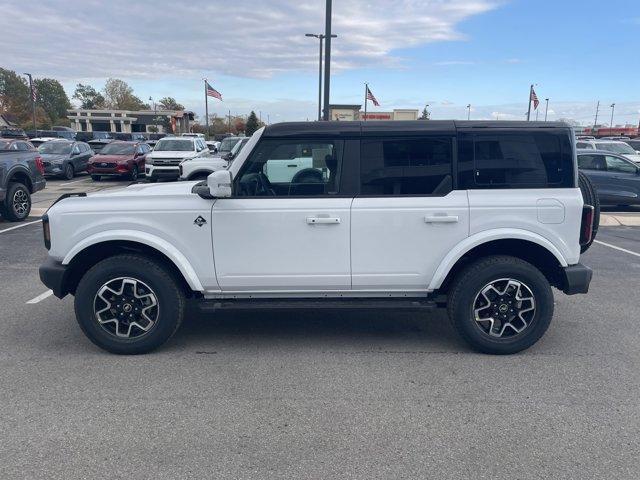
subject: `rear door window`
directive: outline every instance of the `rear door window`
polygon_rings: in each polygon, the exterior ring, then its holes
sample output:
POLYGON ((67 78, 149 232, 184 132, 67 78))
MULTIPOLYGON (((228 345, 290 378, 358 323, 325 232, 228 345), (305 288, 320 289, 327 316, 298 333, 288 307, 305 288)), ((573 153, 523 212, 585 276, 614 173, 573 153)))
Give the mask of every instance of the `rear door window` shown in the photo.
POLYGON ((461 188, 534 188, 573 187, 575 183, 571 141, 568 134, 552 132, 524 131, 489 131, 480 133, 461 133, 459 137, 459 184, 461 188))
POLYGON ((446 195, 452 188, 452 137, 438 136, 436 137, 404 138, 374 138, 363 140, 361 144, 361 194, 374 196, 397 195, 446 195))

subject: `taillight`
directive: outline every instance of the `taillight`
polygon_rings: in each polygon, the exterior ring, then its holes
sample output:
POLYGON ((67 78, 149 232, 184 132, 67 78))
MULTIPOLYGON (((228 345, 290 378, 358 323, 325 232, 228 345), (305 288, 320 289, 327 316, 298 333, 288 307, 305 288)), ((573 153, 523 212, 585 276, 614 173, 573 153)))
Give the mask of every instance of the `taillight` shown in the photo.
POLYGON ((49 250, 51 246, 50 226, 49 222, 49 218, 47 214, 46 214, 42 217, 43 231, 44 241, 45 247, 49 250))
POLYGON ((585 245, 589 244, 592 238, 593 231, 594 213, 594 207, 590 205, 583 206, 581 227, 580 238, 580 245, 585 245))
POLYGON ((37 170, 38 170, 40 174, 44 175, 45 171, 43 162, 42 157, 38 156, 36 156, 35 161, 37 170))

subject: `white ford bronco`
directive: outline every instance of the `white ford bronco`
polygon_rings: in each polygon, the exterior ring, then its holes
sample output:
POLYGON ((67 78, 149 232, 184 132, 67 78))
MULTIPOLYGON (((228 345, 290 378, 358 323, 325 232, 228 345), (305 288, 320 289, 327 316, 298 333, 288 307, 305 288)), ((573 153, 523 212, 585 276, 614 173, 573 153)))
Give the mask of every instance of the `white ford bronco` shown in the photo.
POLYGON ((44 236, 49 256, 40 269, 40 278, 59 297, 75 294, 75 312, 81 328, 93 343, 111 352, 125 354, 145 353, 165 343, 180 326, 187 302, 195 302, 202 310, 289 308, 446 308, 455 330, 477 351, 498 354, 515 353, 532 345, 547 331, 554 309, 553 286, 567 294, 587 293, 592 271, 579 263, 581 251, 588 247, 594 233, 594 206, 585 203, 579 184, 573 131, 564 123, 419 121, 413 122, 331 122, 274 124, 256 132, 229 168, 214 172, 204 181, 152 185, 136 184, 120 190, 58 199, 43 218, 44 236))

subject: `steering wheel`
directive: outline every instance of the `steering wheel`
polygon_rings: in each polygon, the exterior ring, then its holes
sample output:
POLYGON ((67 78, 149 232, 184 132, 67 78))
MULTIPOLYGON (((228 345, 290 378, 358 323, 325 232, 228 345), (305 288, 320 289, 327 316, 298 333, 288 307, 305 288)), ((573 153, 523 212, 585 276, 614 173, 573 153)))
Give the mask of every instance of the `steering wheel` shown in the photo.
POLYGON ((269 179, 261 172, 257 173, 244 174, 240 182, 241 189, 244 195, 249 196, 276 196, 269 179))

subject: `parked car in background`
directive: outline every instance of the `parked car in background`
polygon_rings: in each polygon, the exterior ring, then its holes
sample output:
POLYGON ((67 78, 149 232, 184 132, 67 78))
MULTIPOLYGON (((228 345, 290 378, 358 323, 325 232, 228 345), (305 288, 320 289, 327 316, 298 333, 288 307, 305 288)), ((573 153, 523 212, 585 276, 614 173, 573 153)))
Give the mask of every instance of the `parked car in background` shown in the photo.
POLYGON ((111 176, 126 177, 134 181, 137 180, 140 174, 144 174, 145 168, 145 160, 146 156, 150 151, 150 147, 145 143, 129 141, 120 141, 116 140, 108 144, 98 153, 91 158, 87 167, 87 170, 93 180, 97 181, 101 180, 102 176, 111 176))
POLYGON ((640 166, 624 156, 601 150, 578 150, 578 164, 580 171, 584 172, 594 185, 601 204, 621 206, 640 205, 640 166))
POLYGON ((236 136, 231 136, 225 138, 221 141, 217 152, 214 156, 222 157, 227 154, 231 152, 234 146, 244 137, 236 136))
POLYGON ((204 134, 200 133, 199 133, 186 132, 181 134, 182 137, 187 137, 200 138, 204 138, 204 134))
POLYGON ((113 134, 113 135, 116 140, 129 141, 143 141, 143 142, 147 140, 147 135, 142 132, 138 132, 126 133, 118 132, 113 134))
POLYGON ((72 141, 76 139, 76 132, 69 130, 56 130, 52 129, 48 130, 39 130, 30 130, 26 132, 27 136, 32 139, 35 138, 47 137, 56 138, 61 138, 72 141))
POLYGON ((61 137, 36 137, 30 139, 30 143, 36 148, 40 147, 43 143, 54 140, 57 140, 61 137))
POLYGON ((236 143, 231 152, 222 157, 210 156, 197 157, 183 161, 180 165, 180 180, 202 180, 215 171, 228 168, 251 137, 243 137, 240 141, 236 143))
POLYGON ((87 143, 59 139, 43 143, 38 149, 44 162, 45 174, 64 178, 70 180, 78 173, 86 170, 88 161, 94 154, 94 152, 87 143))
POLYGON ((638 153, 640 154, 640 138, 633 138, 635 139, 624 140, 624 143, 626 143, 638 153))
POLYGON ((159 179, 176 180, 180 177, 179 165, 185 160, 200 157, 211 156, 203 138, 195 137, 166 137, 159 140, 156 144, 152 152, 147 155, 146 160, 145 173, 149 182, 154 182, 159 179))
POLYGON ((576 148, 580 149, 601 150, 622 155, 628 159, 636 162, 640 162, 640 154, 629 145, 626 143, 621 141, 603 140, 581 140, 576 142, 576 148))
POLYGON ((28 138, 24 130, 19 128, 13 127, 0 127, 0 138, 11 138, 22 139, 27 140, 28 138))
POLYGON ((12 221, 21 221, 28 217, 31 209, 31 194, 44 188, 46 184, 43 161, 38 151, 29 142, 22 140, 0 138, 0 213, 5 220, 12 221))

